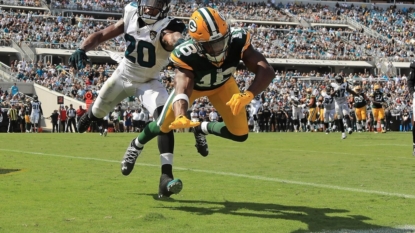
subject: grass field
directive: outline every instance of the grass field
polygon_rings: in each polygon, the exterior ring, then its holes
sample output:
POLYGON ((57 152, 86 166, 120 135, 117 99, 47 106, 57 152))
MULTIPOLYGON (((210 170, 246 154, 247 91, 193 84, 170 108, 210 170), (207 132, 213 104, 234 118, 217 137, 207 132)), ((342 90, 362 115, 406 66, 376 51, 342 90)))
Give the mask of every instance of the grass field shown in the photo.
POLYGON ((415 159, 412 155, 411 135, 407 133, 374 134, 370 133, 353 134, 341 141, 339 133, 327 135, 320 133, 274 133, 252 134, 245 143, 237 143, 209 135, 210 155, 205 158, 197 154, 192 134, 176 134, 175 177, 182 179, 184 187, 181 193, 167 200, 156 200, 160 172, 158 151, 155 140, 147 144, 132 173, 126 177, 120 174, 120 161, 133 134, 110 134, 105 139, 97 134, 44 134, 1 134, 0 139, 0 233, 39 232, 43 233, 56 232, 80 233, 131 232, 274 232, 278 233, 327 232, 389 232, 394 233, 415 232, 415 159))

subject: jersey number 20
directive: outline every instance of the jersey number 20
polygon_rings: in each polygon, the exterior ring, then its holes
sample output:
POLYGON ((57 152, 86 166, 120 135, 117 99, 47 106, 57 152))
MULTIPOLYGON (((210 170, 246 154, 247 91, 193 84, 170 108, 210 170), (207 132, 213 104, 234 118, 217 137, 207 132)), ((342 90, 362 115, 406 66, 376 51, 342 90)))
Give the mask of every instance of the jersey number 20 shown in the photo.
POLYGON ((127 46, 125 53, 125 57, 130 61, 133 63, 137 63, 141 66, 144 67, 149 68, 153 67, 156 63, 156 54, 154 45, 146 41, 141 41, 141 40, 137 42, 134 37, 126 33, 124 37, 126 41, 131 43, 127 46), (137 52, 137 60, 134 56, 130 56, 134 51, 137 46, 136 54, 137 52), (144 60, 145 54, 147 54, 147 61, 144 60))

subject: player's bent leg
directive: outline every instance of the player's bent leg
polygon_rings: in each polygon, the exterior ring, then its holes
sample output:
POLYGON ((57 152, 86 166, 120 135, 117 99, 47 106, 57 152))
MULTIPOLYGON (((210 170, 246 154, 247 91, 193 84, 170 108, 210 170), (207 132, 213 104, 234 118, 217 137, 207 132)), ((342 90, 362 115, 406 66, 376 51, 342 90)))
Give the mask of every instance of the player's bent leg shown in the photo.
POLYGON ((143 145, 140 147, 135 145, 135 140, 137 139, 133 139, 130 143, 123 157, 123 159, 121 163, 121 171, 123 175, 127 176, 131 173, 134 168, 135 163, 138 157, 142 151, 144 146, 143 145))
POLYGON ((134 167, 136 161, 138 157, 141 153, 145 144, 160 134, 160 128, 155 121, 153 121, 145 126, 144 130, 138 135, 138 137, 133 139, 127 149, 123 157, 123 159, 121 163, 121 171, 123 175, 129 175, 132 171, 134 167))
POLYGON ((195 146, 197 149, 198 153, 204 157, 208 156, 209 152, 208 145, 206 138, 207 132, 208 132, 207 127, 208 122, 203 122, 198 126, 196 128, 195 126, 193 131, 195 140, 196 142, 195 146), (202 127, 203 124, 203 129, 202 127))
POLYGON ((248 132, 249 132, 247 119, 245 111, 241 111, 237 116, 233 115, 230 108, 226 104, 227 101, 232 98, 233 94, 240 92, 238 87, 234 79, 229 79, 226 83, 219 88, 212 92, 207 95, 212 104, 223 118, 223 122, 211 122, 208 124, 201 124, 201 127, 204 133, 211 133, 217 136, 239 142, 245 141, 248 137, 248 132))
POLYGON ((121 77, 121 74, 123 69, 120 65, 110 78, 105 82, 93 104, 89 107, 87 113, 82 116, 78 122, 77 128, 79 133, 82 133, 86 131, 90 125, 91 121, 98 121, 100 120, 111 111, 112 111, 114 107, 124 99, 128 97, 133 95, 137 85, 134 85, 129 82, 125 82, 121 77))
POLYGON ((202 122, 202 123, 199 127, 200 127, 205 130, 203 130, 204 135, 211 134, 237 142, 243 142, 247 140, 248 136, 248 132, 244 133, 246 134, 237 135, 229 131, 228 127, 225 124, 225 122, 202 122))

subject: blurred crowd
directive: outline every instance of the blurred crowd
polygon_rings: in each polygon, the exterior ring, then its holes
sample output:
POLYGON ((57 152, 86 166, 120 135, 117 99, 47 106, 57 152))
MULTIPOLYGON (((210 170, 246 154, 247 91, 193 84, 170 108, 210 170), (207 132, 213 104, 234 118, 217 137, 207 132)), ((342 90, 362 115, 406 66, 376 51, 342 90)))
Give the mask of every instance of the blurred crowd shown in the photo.
MULTIPOLYGON (((268 58, 326 59, 335 60, 371 60, 377 57, 387 57, 394 61, 406 61, 413 58, 414 47, 413 34, 414 8, 398 10, 392 5, 387 9, 380 9, 374 4, 369 4, 366 8, 358 7, 348 3, 341 3, 332 8, 320 3, 316 4, 291 2, 286 4, 231 2, 188 3, 172 2, 171 15, 187 17, 197 8, 206 5, 219 9, 227 18, 232 19, 232 27, 242 27, 251 32, 253 46, 268 58), (289 25, 234 21, 239 20, 298 22, 317 23, 345 23, 345 17, 349 17, 362 25, 361 28, 352 29, 327 26, 306 27, 307 24, 289 25), (369 33, 365 33, 365 26, 381 34, 385 37, 372 37, 369 33)), ((25 43, 30 47, 60 49, 76 49, 87 36, 116 22, 117 18, 96 19, 91 15, 75 14, 67 18, 60 14, 52 15, 47 11, 11 9, 9 10, 0 10, 0 43, 5 46, 11 46, 11 39, 19 44, 25 43)), ((89 91, 96 97, 101 87, 116 68, 118 64, 92 64, 79 71, 62 64, 57 64, 17 60, 10 63, 13 75, 21 82, 33 82, 81 101, 85 100, 85 93, 89 91)), ((275 79, 264 94, 267 108, 273 111, 279 108, 289 110, 289 97, 294 87, 303 91, 310 86, 315 93, 319 93, 334 75, 329 73, 321 74, 315 71, 305 73, 277 71, 275 79)), ((406 84, 407 75, 378 76, 368 73, 347 73, 348 81, 362 80, 367 93, 372 92, 374 83, 379 81, 389 101, 388 112, 399 115, 406 111, 411 113, 411 101, 408 96, 406 84)), ((90 1, 86 0, 68 1, 63 0, 51 2, 51 8, 120 12, 129 1, 90 1)), ((199 114, 202 120, 211 120, 210 114, 215 111, 206 98, 196 100, 191 110, 200 111, 202 107, 206 113, 199 114)), ((120 36, 99 46, 97 50, 123 51, 125 46, 124 39, 120 36)), ((160 82, 164 83, 169 92, 175 87, 172 70, 167 69, 160 72, 160 82)), ((249 86, 253 75, 246 71, 240 70, 234 74, 242 90, 249 86)), ((132 97, 122 102, 123 107, 132 106, 134 111, 143 108, 138 104, 134 105, 136 98, 132 97)), ((2 92, 2 105, 6 106, 14 97, 9 93, 5 96, 2 92)), ((215 119, 220 120, 219 114, 215 119)))
MULTIPOLYGON (((290 3, 284 4, 232 2, 222 3, 209 2, 207 5, 217 8, 229 18, 234 19, 233 26, 247 28, 252 34, 253 43, 266 57, 273 58, 324 59, 337 60, 369 60, 375 57, 389 57, 397 61, 403 61, 413 56, 414 47, 413 34, 414 8, 398 10, 392 5, 387 9, 380 9, 373 4, 363 8, 346 3, 338 4, 334 9, 320 3, 316 4, 290 3), (243 22, 234 20, 250 20, 276 22, 274 21, 284 22, 305 21, 309 23, 347 23, 344 19, 346 16, 361 24, 361 28, 352 29, 327 26, 307 27, 307 24, 288 25, 280 24, 263 24, 243 22), (385 36, 381 37, 374 37, 366 33, 363 25, 385 36)), ((117 20, 112 17, 104 20, 95 18, 91 15, 75 14, 70 17, 65 17, 61 14, 53 15, 47 11, 34 11, 10 9, 0 11, 0 37, 7 45, 7 40, 13 40, 19 44, 25 43, 32 47, 40 48, 75 49, 89 35, 108 26, 117 20)), ((60 7, 79 5, 84 8, 91 4, 98 7, 119 5, 120 9, 129 1, 109 1, 55 1, 51 4, 60 4, 60 7)), ((206 4, 193 2, 195 3, 174 3, 170 11, 171 15, 187 17, 197 8, 206 4)), ((121 35, 97 47, 97 50, 123 51, 125 46, 124 40, 121 35)))

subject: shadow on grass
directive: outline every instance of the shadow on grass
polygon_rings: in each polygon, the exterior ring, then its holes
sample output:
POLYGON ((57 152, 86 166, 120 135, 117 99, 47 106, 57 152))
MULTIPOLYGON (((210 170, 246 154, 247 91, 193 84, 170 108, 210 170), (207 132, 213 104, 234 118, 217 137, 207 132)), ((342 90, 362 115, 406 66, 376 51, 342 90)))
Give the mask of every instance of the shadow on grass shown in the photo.
POLYGON ((0 168, 0 175, 9 174, 7 173, 17 172, 21 170, 19 169, 12 169, 0 168))
POLYGON ((169 198, 165 199, 158 199, 157 195, 149 194, 144 194, 152 197, 158 201, 168 202, 174 204, 180 204, 177 206, 166 206, 160 207, 168 209, 187 212, 194 214, 202 215, 223 214, 239 216, 264 218, 269 219, 281 219, 285 220, 298 221, 308 225, 308 230, 300 229, 291 232, 294 233, 317 232, 360 233, 364 232, 377 233, 404 233, 415 232, 414 228, 411 226, 405 229, 399 229, 386 227, 363 222, 372 219, 362 215, 347 215, 350 211, 343 209, 321 208, 315 208, 304 206, 291 206, 268 203, 238 202, 227 201, 219 202, 215 202, 199 200, 181 200, 169 198))

